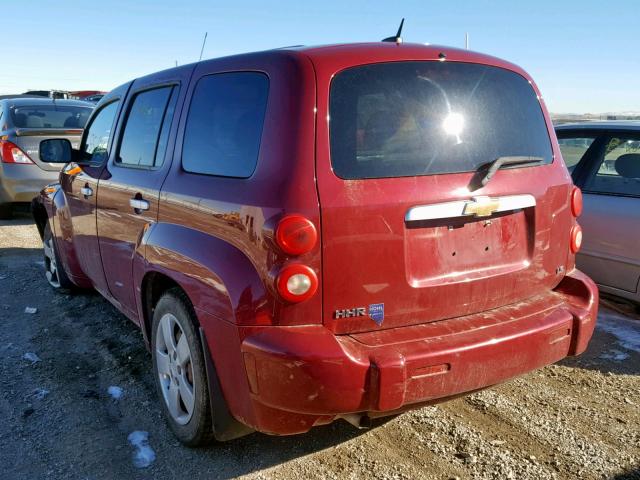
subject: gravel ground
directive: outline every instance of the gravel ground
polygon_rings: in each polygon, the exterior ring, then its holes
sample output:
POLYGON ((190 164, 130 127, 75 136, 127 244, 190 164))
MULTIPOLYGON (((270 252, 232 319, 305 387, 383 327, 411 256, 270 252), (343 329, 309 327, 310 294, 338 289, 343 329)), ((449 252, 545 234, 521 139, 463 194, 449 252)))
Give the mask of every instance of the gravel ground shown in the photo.
POLYGON ((54 293, 44 280, 40 240, 28 217, 0 222, 0 389, 0 479, 98 479, 131 478, 182 479, 216 478, 295 479, 317 478, 448 479, 640 479, 640 319, 633 313, 623 314, 625 305, 602 306, 598 329, 587 353, 564 361, 483 392, 433 407, 403 414, 369 431, 360 431, 341 421, 296 437, 272 437, 256 433, 240 440, 203 449, 191 449, 180 446, 163 422, 151 375, 151 359, 136 328, 99 295, 89 293, 71 296, 54 293), (35 313, 25 313, 26 306, 38 309, 35 313))

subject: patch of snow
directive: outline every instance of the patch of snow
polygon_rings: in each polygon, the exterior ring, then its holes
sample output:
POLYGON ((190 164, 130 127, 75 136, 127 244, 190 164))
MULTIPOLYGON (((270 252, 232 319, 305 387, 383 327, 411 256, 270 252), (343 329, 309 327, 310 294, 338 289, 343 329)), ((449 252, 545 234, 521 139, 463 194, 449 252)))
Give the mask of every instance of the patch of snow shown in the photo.
POLYGON ((42 400, 50 393, 48 389, 38 388, 33 391, 31 395, 38 400, 42 400))
POLYGON ((34 307, 26 307, 24 312, 28 314, 33 314, 37 313, 38 309, 34 307))
POLYGON ((136 448, 133 457, 134 466, 138 468, 147 468, 155 461, 156 455, 153 449, 148 444, 149 433, 145 431, 134 431, 128 435, 128 440, 130 444, 136 448))
POLYGON ((28 352, 24 354, 22 358, 25 360, 30 361, 32 365, 36 363, 41 361, 41 360, 36 354, 31 352, 28 352))
POLYGON ((598 317, 597 328, 616 337, 619 345, 625 349, 640 353, 640 321, 630 319, 619 314, 606 310, 601 310, 598 317))
POLYGON ((117 400, 121 398, 123 394, 123 390, 121 387, 115 386, 110 386, 107 391, 110 396, 114 399, 117 400))
POLYGON ((601 359, 605 359, 609 360, 620 361, 626 360, 629 356, 629 355, 630 354, 619 351, 621 350, 612 349, 608 351, 608 352, 601 355, 600 356, 601 359))

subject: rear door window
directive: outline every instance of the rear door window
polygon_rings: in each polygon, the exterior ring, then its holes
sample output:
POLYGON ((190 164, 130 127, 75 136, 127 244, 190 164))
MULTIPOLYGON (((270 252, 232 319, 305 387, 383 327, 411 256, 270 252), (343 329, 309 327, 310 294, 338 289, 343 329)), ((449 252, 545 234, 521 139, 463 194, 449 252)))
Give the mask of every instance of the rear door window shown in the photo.
POLYGON ((149 167, 158 167, 163 163, 169 128, 175 105, 175 97, 171 103, 173 85, 144 91, 134 97, 126 122, 116 162, 124 166, 149 167))
POLYGON ((195 87, 186 123, 182 156, 182 167, 189 172, 229 177, 246 178, 251 176, 256 167, 265 115, 268 95, 268 76, 257 72, 238 72, 211 75, 201 78, 195 87))
POLYGON ((523 156, 542 157, 545 163, 551 163, 553 156, 546 124, 536 93, 524 77, 504 69, 479 64, 421 61, 382 63, 350 68, 336 75, 331 84, 330 99, 330 138, 332 167, 338 176, 347 179, 398 177, 475 171, 481 166, 502 156, 523 156))
POLYGON ((598 158, 590 176, 585 182, 584 191, 590 193, 608 194, 640 197, 640 137, 615 136, 608 139, 604 153, 598 158))

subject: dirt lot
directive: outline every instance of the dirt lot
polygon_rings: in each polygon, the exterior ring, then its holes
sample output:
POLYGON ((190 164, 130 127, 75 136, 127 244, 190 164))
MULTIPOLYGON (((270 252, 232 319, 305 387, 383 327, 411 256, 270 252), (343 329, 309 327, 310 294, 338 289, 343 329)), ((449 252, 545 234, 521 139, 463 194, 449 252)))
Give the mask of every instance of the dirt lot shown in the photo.
POLYGON ((0 454, 1 478, 111 479, 115 478, 198 479, 246 477, 284 479, 328 478, 443 479, 457 478, 504 479, 594 479, 599 478, 640 479, 640 319, 632 314, 625 316, 603 307, 598 329, 587 353, 470 397, 404 414, 370 431, 359 431, 342 421, 297 437, 271 437, 259 434, 205 449, 190 449, 180 446, 166 427, 159 410, 150 369, 151 361, 138 330, 97 294, 61 295, 52 291, 44 280, 40 240, 28 217, 0 223, 0 454), (136 450, 127 439, 134 431, 149 432, 149 467, 136 468, 136 450), (107 392, 111 385, 122 388, 122 396, 117 400, 107 392), (25 313, 25 307, 38 308, 36 313, 25 313))

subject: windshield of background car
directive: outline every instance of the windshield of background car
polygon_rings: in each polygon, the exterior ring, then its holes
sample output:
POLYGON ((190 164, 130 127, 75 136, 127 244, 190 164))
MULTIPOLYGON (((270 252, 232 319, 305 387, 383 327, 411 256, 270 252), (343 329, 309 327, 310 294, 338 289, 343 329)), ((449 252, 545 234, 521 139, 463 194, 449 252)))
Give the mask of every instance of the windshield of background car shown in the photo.
POLYGON ((330 140, 332 164, 335 174, 344 179, 399 177, 473 171, 501 156, 523 156, 542 157, 547 164, 554 160, 546 123, 536 93, 528 81, 516 73, 500 68, 479 64, 427 61, 372 64, 350 68, 336 75, 331 84, 330 97, 330 140))
POLYGON ((14 106, 11 110, 12 121, 15 128, 51 128, 55 129, 66 128, 84 128, 85 125, 92 111, 92 107, 72 106, 60 105, 50 104, 52 105, 14 106))

